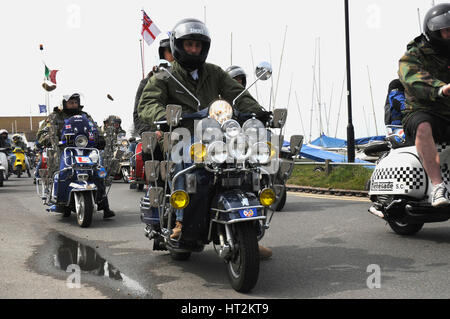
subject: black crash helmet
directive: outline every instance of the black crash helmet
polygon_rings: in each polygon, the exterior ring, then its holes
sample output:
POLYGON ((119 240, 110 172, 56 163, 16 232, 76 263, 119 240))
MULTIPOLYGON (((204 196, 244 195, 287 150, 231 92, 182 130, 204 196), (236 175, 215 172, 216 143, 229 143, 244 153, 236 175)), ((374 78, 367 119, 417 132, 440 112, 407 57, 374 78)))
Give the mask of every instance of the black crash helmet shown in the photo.
POLYGON ((450 40, 443 39, 440 34, 440 30, 450 28, 450 3, 443 3, 435 6, 430 9, 425 16, 424 20, 424 24, 423 28, 425 36, 430 44, 436 47, 441 50, 444 50, 446 54, 450 56, 450 40))
POLYGON ((238 66, 230 66, 230 67, 226 69, 226 71, 233 79, 240 78, 245 89, 247 83, 246 78, 247 76, 243 68, 242 68, 238 66))
POLYGON ((170 40, 168 37, 167 39, 163 39, 160 41, 160 45, 158 50, 159 54, 159 58, 161 59, 165 59, 164 55, 164 51, 168 48, 170 52, 170 40))
POLYGON ((191 18, 184 19, 177 23, 173 29, 170 36, 170 47, 175 60, 183 67, 189 71, 192 71, 201 67, 205 62, 209 52, 211 41, 208 29, 204 23, 199 20, 191 18), (202 50, 199 56, 190 55, 183 49, 183 40, 196 40, 202 42, 202 50))

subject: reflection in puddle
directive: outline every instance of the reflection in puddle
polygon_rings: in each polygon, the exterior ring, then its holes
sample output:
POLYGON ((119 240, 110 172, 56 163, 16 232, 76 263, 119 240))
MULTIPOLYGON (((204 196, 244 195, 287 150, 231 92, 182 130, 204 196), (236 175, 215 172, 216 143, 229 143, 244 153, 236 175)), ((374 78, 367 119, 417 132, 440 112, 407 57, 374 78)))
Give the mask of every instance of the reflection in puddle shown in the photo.
POLYGON ((92 248, 59 234, 57 237, 58 245, 57 251, 54 257, 54 266, 66 272, 69 265, 77 264, 82 272, 91 274, 100 277, 104 277, 123 282, 126 287, 140 294, 146 294, 147 292, 139 283, 123 274, 110 263, 98 255, 96 251, 92 248))

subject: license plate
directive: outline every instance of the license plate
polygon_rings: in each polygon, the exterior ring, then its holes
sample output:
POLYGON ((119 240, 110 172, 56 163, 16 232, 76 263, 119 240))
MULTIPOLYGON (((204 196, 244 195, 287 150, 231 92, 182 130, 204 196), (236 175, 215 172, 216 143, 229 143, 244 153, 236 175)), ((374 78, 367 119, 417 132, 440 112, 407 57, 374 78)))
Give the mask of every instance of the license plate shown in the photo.
POLYGON ((77 163, 84 164, 88 164, 92 163, 91 159, 89 157, 81 156, 76 156, 75 158, 77 163))
POLYGON ((257 208, 246 208, 248 209, 243 209, 239 210, 239 213, 242 218, 246 218, 257 217, 258 215, 258 213, 257 208))

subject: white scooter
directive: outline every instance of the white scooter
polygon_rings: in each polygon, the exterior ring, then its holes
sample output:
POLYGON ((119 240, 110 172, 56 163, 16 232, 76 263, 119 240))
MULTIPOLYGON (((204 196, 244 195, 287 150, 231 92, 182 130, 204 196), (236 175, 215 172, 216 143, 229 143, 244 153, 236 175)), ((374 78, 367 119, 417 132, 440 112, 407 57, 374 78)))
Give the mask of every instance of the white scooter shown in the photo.
MULTIPOLYGON (((437 208, 431 206, 431 194, 433 186, 420 160, 415 146, 408 146, 404 143, 399 141, 398 136, 392 135, 387 137, 391 149, 380 158, 371 177, 369 196, 374 205, 370 207, 369 212, 387 221, 390 226, 398 235, 412 235, 420 231, 425 223, 442 222, 450 219, 450 206, 437 208)), ((447 144, 436 144, 440 160, 442 177, 448 188, 450 181, 450 142, 447 144)))
POLYGON ((3 187, 4 181, 8 179, 8 159, 6 153, 7 149, 5 148, 0 148, 0 187, 3 187))

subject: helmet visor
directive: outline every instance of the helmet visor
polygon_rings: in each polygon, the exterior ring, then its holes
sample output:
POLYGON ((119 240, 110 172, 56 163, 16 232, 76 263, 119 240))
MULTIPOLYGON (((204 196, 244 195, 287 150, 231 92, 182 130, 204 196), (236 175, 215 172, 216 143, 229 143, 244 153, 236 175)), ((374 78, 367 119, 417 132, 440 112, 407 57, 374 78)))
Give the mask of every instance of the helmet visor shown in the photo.
POLYGON ((427 25, 430 31, 435 32, 443 29, 450 28, 450 11, 442 14, 438 16, 434 17, 428 21, 427 25))

